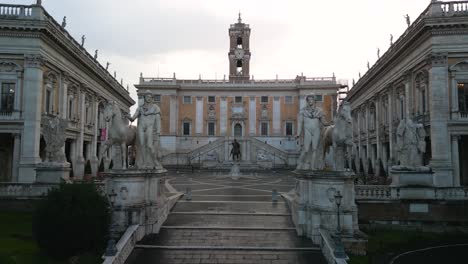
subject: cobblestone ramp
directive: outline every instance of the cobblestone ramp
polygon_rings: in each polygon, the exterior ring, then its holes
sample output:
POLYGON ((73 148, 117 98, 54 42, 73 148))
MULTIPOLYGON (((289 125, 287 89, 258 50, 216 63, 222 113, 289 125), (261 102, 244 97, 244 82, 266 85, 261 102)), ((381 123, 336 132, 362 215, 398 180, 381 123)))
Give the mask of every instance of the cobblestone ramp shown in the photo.
POLYGON ((211 177, 201 174, 188 177, 183 175, 174 177, 171 181, 175 181, 182 186, 192 186, 192 192, 195 199, 187 202, 183 197, 176 205, 161 229, 160 233, 145 237, 137 246, 128 259, 126 263, 130 264, 159 263, 236 263, 279 264, 292 263, 296 264, 315 263, 320 264, 326 262, 317 246, 313 245, 311 241, 297 236, 294 229, 289 212, 284 201, 273 202, 264 195, 271 195, 271 191, 278 183, 278 189, 290 189, 294 187, 290 177, 278 174, 274 175, 257 176, 255 180, 242 180, 234 181, 228 178, 211 177))

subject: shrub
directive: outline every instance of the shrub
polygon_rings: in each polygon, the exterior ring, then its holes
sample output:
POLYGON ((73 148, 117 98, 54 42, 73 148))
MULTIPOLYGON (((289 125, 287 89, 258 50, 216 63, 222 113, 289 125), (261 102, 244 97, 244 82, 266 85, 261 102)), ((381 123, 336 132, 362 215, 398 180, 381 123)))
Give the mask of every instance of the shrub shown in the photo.
POLYGON ((88 252, 100 253, 104 248, 107 240, 108 228, 110 221, 110 213, 107 200, 98 191, 95 185, 91 184, 62 184, 59 188, 53 189, 48 193, 47 197, 38 204, 33 219, 33 234, 41 250, 51 257, 62 259, 67 258, 88 252))
POLYGON ((90 160, 87 160, 86 165, 85 163, 84 173, 87 174, 92 174, 92 170, 90 160))

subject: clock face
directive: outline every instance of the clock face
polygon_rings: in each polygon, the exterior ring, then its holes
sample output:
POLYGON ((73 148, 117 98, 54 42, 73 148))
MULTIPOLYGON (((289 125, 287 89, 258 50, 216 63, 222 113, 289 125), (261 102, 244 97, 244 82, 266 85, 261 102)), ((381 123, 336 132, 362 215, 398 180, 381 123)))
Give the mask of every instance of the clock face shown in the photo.
POLYGON ((244 50, 240 49, 236 49, 234 52, 235 57, 238 59, 242 59, 244 55, 244 50))

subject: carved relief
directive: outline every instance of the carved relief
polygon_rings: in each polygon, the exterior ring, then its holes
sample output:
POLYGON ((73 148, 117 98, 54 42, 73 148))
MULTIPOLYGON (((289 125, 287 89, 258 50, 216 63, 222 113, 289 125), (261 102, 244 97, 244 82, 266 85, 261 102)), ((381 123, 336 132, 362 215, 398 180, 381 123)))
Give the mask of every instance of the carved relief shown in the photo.
POLYGON ((28 68, 40 68, 44 66, 46 62, 46 61, 43 56, 39 55, 29 54, 27 55, 25 55, 24 62, 24 66, 28 68))
POLYGON ((22 67, 19 65, 13 62, 7 61, 0 61, 0 72, 9 72, 18 71, 22 71, 22 67))
POLYGON ((216 119, 216 114, 215 107, 212 103, 210 106, 209 104, 208 111, 208 119, 212 120, 216 119))
POLYGON ((46 150, 46 158, 45 162, 52 163, 65 163, 66 161, 65 154, 63 150, 65 143, 65 129, 67 125, 67 121, 56 116, 44 116, 42 119, 43 135, 46 145, 45 152, 46 150))
POLYGON ((436 66, 445 66, 447 63, 447 54, 445 53, 431 53, 433 54, 429 55, 429 60, 433 67, 436 66))

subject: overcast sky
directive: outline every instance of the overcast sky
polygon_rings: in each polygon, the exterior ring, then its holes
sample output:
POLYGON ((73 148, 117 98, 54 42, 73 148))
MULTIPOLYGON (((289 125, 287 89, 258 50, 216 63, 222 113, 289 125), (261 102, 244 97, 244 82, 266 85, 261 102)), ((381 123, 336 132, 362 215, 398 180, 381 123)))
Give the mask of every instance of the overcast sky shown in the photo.
MULTIPOLYGON (((110 72, 117 71, 117 80, 124 79, 124 85, 129 84, 134 99, 136 94, 133 85, 137 83, 141 71, 145 77, 171 77, 175 71, 177 78, 197 79, 200 73, 203 79, 222 79, 224 74, 228 75, 228 25, 235 23, 240 9, 243 21, 251 26, 251 62, 250 73, 257 79, 274 79, 276 75, 284 79, 291 79, 302 73, 309 77, 327 77, 335 73, 337 78, 351 80, 367 70, 367 60, 372 64, 377 60, 377 47, 383 53, 388 49, 391 33, 396 41, 406 28, 405 13, 414 21, 429 4, 430 0, 280 0, 81 0, 43 0, 43 6, 59 23, 67 16, 67 29, 79 42, 83 33, 87 37, 85 46, 92 55, 95 49, 99 49, 99 61, 104 65, 111 61, 110 72)), ((1 3, 32 4, 37 0, 0 0, 1 3)))

